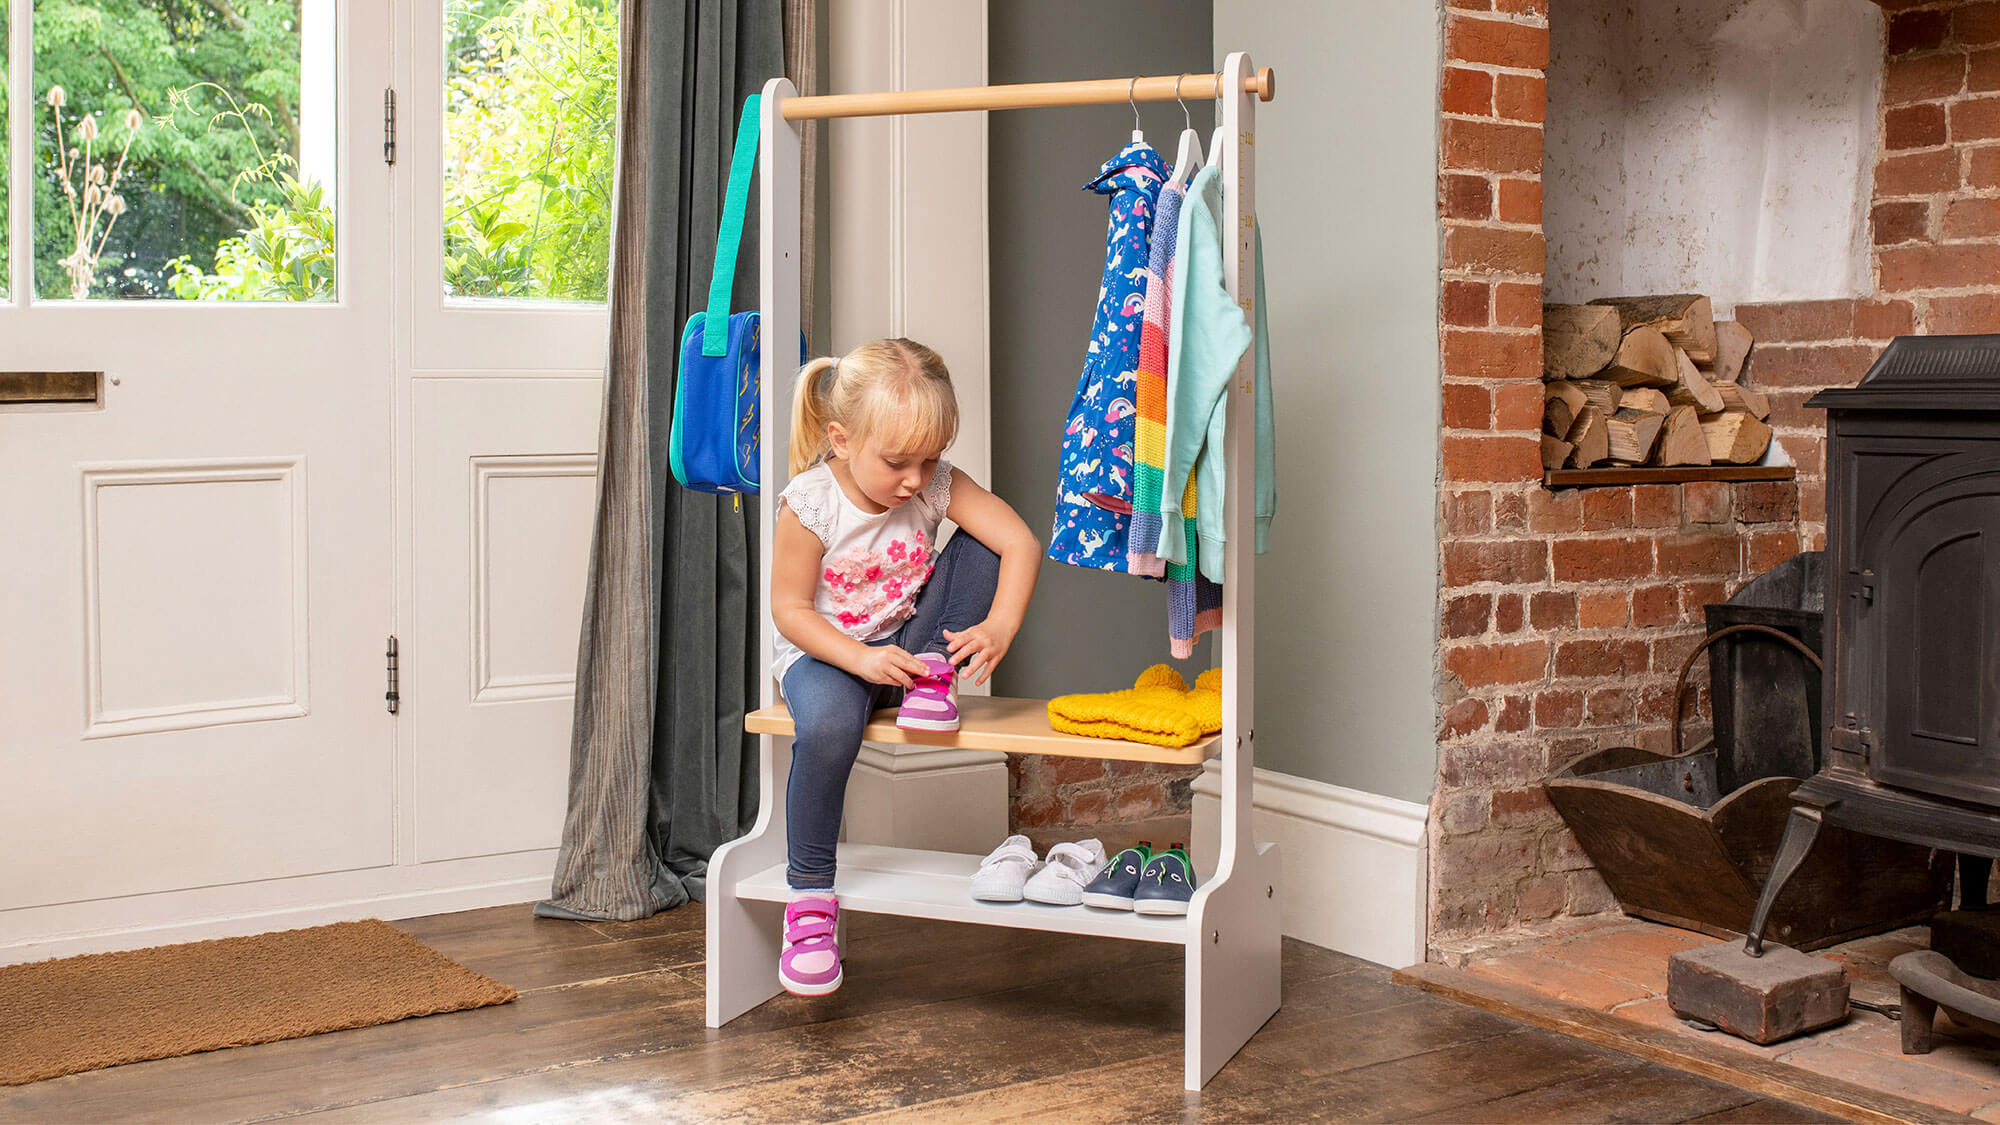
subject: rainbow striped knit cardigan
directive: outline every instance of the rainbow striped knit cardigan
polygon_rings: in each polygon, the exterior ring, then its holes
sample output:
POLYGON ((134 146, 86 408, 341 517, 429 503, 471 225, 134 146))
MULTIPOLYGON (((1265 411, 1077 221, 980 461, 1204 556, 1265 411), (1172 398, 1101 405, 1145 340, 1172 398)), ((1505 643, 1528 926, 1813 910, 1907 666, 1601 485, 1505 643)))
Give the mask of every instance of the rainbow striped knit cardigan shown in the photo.
POLYGON ((1155 207, 1135 392, 1135 421, 1133 501, 1128 552, 1128 573, 1161 578, 1166 575, 1166 561, 1156 553, 1163 527, 1162 496, 1166 457, 1168 343, 1172 312, 1170 298, 1180 210, 1187 194, 1182 186, 1171 183, 1163 187, 1155 207))

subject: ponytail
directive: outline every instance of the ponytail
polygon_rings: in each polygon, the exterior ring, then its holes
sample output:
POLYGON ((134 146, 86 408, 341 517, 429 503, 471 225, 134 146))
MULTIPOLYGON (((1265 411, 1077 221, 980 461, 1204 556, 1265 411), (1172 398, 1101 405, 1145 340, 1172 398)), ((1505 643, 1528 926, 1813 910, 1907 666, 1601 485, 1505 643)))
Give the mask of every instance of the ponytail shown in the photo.
POLYGON ((822 375, 831 369, 837 371, 840 360, 834 357, 818 357, 807 363, 799 372, 794 385, 789 456, 789 475, 796 476, 820 462, 831 451, 826 427, 830 420, 825 395, 821 388, 822 375))
POLYGON ((858 444, 874 439, 888 442, 892 448, 923 447, 942 451, 955 438, 958 424, 957 404, 946 367, 934 351, 907 339, 884 339, 858 345, 842 357, 818 357, 801 368, 794 385, 788 472, 794 477, 826 459, 833 451, 827 427, 836 421, 845 429, 848 440, 858 444))

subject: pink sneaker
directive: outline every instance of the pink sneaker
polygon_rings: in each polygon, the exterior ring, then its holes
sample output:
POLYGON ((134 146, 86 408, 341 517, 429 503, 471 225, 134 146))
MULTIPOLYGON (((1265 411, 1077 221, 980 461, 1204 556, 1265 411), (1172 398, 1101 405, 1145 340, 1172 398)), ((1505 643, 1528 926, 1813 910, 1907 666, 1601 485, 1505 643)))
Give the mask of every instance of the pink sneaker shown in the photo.
POLYGON ((956 732, 960 725, 956 697, 956 670, 945 655, 937 653, 925 653, 916 657, 932 669, 929 675, 916 677, 914 684, 906 693, 897 718, 898 728, 939 732, 956 732))
POLYGON ((784 988, 793 994, 805 996, 825 995, 837 990, 842 982, 842 968, 836 934, 838 902, 830 890, 823 896, 805 895, 787 904, 785 914, 784 946, 779 959, 779 977, 784 988))

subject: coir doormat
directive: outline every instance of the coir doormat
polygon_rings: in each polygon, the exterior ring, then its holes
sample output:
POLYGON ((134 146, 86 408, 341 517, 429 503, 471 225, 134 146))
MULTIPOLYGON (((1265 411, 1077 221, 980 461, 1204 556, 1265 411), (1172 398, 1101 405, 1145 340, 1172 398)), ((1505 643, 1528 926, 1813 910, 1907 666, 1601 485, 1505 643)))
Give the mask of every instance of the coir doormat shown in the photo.
POLYGON ((372 920, 0 967, 0 1085, 15 1085, 114 1065, 299 1037, 508 1002, 516 990, 459 965, 382 920, 372 920))

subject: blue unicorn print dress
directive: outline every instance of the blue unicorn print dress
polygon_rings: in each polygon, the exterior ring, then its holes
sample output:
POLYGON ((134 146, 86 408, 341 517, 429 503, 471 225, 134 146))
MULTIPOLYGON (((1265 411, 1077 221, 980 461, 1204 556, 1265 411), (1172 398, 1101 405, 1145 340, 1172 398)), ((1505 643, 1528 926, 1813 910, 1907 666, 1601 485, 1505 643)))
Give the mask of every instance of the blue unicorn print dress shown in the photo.
POLYGON ((1133 141, 1107 162, 1085 189, 1110 197, 1105 263, 1086 361, 1063 434, 1054 522, 1048 557, 1055 561, 1088 568, 1126 572, 1131 507, 1137 373, 1152 225, 1158 192, 1170 173, 1158 153, 1143 141, 1133 141))

